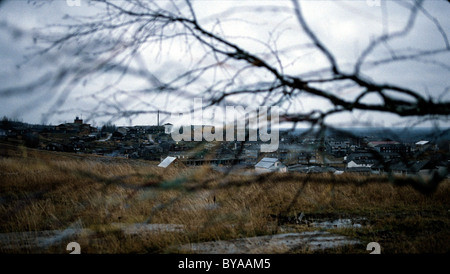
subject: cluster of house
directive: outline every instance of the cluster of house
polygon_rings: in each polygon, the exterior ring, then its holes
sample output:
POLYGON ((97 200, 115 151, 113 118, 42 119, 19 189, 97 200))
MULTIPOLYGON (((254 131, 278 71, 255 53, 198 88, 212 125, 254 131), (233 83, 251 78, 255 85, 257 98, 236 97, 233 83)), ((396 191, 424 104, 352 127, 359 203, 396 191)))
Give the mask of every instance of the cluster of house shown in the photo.
POLYGON ((269 153, 262 153, 260 141, 204 142, 175 142, 170 135, 173 129, 171 124, 144 126, 114 127, 107 130, 95 128, 76 117, 73 123, 66 123, 55 126, 29 125, 24 123, 14 122, 2 123, 0 127, 0 139, 16 138, 26 141, 32 146, 46 150, 85 153, 116 157, 151 160, 161 162, 160 166, 165 167, 178 163, 189 166, 194 166, 208 164, 218 166, 233 166, 238 165, 251 168, 259 172, 289 172, 316 173, 330 172, 339 174, 344 172, 375 173, 391 172, 404 174, 428 172, 432 170, 448 168, 449 164, 448 153, 449 146, 443 147, 447 154, 436 153, 443 148, 430 141, 418 140, 408 143, 390 140, 383 140, 359 137, 349 138, 330 135, 321 140, 313 134, 307 135, 301 135, 286 131, 280 131, 280 143, 277 151, 269 153))
POLYGON ((450 162, 446 154, 437 153, 440 149, 436 144, 422 140, 412 143, 405 143, 389 140, 376 140, 372 141, 365 139, 339 140, 332 137, 325 138, 325 142, 312 138, 304 138, 300 140, 294 136, 285 136, 281 141, 279 148, 276 152, 268 153, 261 153, 258 144, 250 142, 228 145, 227 147, 223 144, 219 153, 214 154, 210 157, 202 159, 191 157, 185 153, 170 152, 166 158, 162 158, 161 167, 166 167, 174 163, 180 163, 188 165, 196 165, 205 163, 218 165, 223 164, 242 165, 253 168, 257 173, 268 172, 330 173, 341 174, 345 172, 369 174, 381 174, 387 172, 391 172, 395 174, 429 174, 435 170, 445 172, 450 169, 450 162))
POLYGON ((395 174, 428 174, 433 170, 445 170, 450 162, 443 156, 435 153, 440 149, 436 145, 432 144, 428 141, 421 140, 411 145, 402 143, 395 141, 372 141, 367 143, 367 148, 363 150, 357 150, 343 157, 346 164, 345 171, 349 172, 370 173, 380 174, 386 172, 392 172, 395 174))

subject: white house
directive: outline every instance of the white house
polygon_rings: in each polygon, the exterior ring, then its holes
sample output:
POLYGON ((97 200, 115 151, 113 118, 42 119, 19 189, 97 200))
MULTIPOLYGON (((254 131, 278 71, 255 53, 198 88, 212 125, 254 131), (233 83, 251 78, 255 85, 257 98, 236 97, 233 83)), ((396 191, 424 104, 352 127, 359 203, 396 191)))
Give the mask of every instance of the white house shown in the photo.
POLYGON ((351 168, 366 167, 370 167, 374 164, 372 163, 370 163, 362 161, 353 160, 347 163, 347 168, 351 168))
POLYGON ((171 134, 171 133, 173 129, 173 124, 169 123, 167 123, 163 125, 165 130, 165 134, 171 134))
POLYGON ((278 159, 265 157, 255 165, 255 171, 258 172, 262 173, 269 172, 287 172, 287 167, 281 163, 278 159))
POLYGON ((415 150, 418 151, 422 152, 427 151, 437 150, 438 149, 436 145, 433 145, 430 141, 422 140, 420 141, 415 143, 415 150))

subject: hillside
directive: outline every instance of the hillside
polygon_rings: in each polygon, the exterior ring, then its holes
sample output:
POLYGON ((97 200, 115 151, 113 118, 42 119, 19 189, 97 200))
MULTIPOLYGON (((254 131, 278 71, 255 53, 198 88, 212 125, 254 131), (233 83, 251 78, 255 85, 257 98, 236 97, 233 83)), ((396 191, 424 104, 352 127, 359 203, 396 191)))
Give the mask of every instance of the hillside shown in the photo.
MULTIPOLYGON (((237 239, 273 235, 269 240, 274 244, 277 236, 284 233, 332 233, 336 239, 352 239, 345 244, 324 249, 314 249, 304 241, 287 251, 271 244, 271 253, 367 253, 366 246, 368 242, 379 242, 383 253, 445 253, 450 251, 450 183, 447 178, 433 194, 424 195, 409 186, 393 186, 386 177, 376 176, 315 174, 279 173, 259 175, 238 175, 219 173, 208 166, 169 168, 165 169, 157 167, 158 163, 140 160, 117 159, 109 157, 42 151, 2 144, 0 148, 0 194, 0 231, 0 253, 68 253, 65 246, 72 241, 79 242, 82 253, 168 253, 213 251, 202 246, 195 250, 184 248, 211 241, 225 245, 231 240, 237 246, 237 239), (70 231, 77 231, 62 237, 70 231)), ((255 239, 262 241, 267 238, 260 237, 255 239)), ((250 248, 249 253, 258 251, 250 248)))

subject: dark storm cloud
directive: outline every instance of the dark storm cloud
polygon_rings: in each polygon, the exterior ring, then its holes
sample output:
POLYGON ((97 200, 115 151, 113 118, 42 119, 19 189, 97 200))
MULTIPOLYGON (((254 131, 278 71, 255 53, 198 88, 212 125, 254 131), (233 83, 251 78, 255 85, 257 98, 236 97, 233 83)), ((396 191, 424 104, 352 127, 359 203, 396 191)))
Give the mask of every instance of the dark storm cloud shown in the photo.
MULTIPOLYGON (((56 64, 70 62, 57 55, 50 56, 43 59, 35 58, 25 63, 26 57, 30 55, 35 44, 34 31, 38 30, 45 33, 45 28, 48 24, 69 22, 66 15, 87 15, 96 11, 82 0, 80 7, 66 5, 66 1, 53 1, 43 4, 38 1, 1 1, 0 6, 0 58, 2 62, 0 69, 0 89, 4 90, 12 86, 21 85, 27 86, 54 69, 56 64)), ((386 27, 383 20, 388 22, 388 30, 392 32, 404 26, 409 10, 395 2, 385 1, 388 5, 387 13, 383 13, 382 7, 370 7, 363 1, 302 1, 306 19, 324 42, 329 43, 329 49, 339 57, 338 64, 353 64, 360 53, 375 35, 380 35, 386 27)), ((444 89, 450 86, 449 73, 450 56, 448 51, 431 58, 425 56, 417 62, 402 61, 394 65, 389 63, 376 67, 364 66, 363 71, 367 76, 385 82, 392 82, 415 89, 432 97, 449 98, 444 89)), ((444 1, 427 1, 424 6, 426 12, 420 13, 410 34, 402 39, 393 40, 389 46, 398 49, 406 55, 414 50, 431 50, 445 47, 448 42, 446 35, 450 25, 450 5, 444 1)), ((49 110, 63 91, 50 92, 50 87, 44 87, 31 94, 19 94, 15 96, 3 96, 0 102, 1 115, 15 116, 27 121, 36 123, 42 121, 42 114, 49 110)), ((283 13, 279 18, 265 18, 256 14, 246 13, 244 19, 237 13, 235 17, 250 22, 260 22, 263 27, 266 23, 267 28, 239 22, 223 24, 223 31, 236 36, 252 35, 260 39, 265 39, 268 30, 272 30, 270 23, 276 19, 280 22, 286 23, 292 34, 297 33, 301 30, 292 14, 283 13)), ((318 54, 313 54, 293 64, 291 55, 287 54, 280 60, 288 65, 285 70, 295 73, 315 67, 325 66, 324 58, 318 54), (308 67, 303 60, 307 60, 308 67)), ((213 5, 206 5, 202 2, 194 4, 199 17, 208 17, 238 4, 231 1, 215 1, 213 5)), ((83 109, 92 102, 88 99, 84 100, 68 95, 63 106, 69 109, 83 109)), ((183 68, 182 61, 186 54, 174 46, 175 50, 166 55, 170 60, 163 64, 179 64, 173 67, 183 68)), ((329 103, 319 100, 313 101, 298 106, 307 110, 311 108, 324 109, 329 107, 329 103)), ((381 46, 368 57, 369 61, 381 56, 389 56, 389 47, 381 46)), ((52 118, 54 122, 70 120, 75 113, 71 111, 52 118)), ((290 35, 279 39, 284 43, 299 43, 297 35, 290 35)), ((258 1, 257 4, 281 5, 279 1, 258 1)), ((135 85, 136 79, 129 79, 127 85, 135 85)), ((82 91, 88 93, 91 87, 86 85, 82 91)), ((152 51, 143 51, 144 56, 152 55, 152 51)), ((257 1, 244 3, 255 6, 257 1)), ((283 1, 290 8, 292 3, 283 1)), ((163 77, 165 68, 159 71, 163 77)), ((250 47, 256 45, 246 41, 250 47)))

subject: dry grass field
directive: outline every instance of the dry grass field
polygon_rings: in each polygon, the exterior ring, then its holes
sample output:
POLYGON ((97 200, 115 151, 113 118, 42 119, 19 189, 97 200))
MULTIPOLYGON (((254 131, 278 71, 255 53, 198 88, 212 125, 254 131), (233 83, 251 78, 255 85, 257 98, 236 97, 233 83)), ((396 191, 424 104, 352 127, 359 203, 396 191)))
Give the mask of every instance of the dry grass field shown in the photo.
MULTIPOLYGON (((0 233, 64 230, 77 221, 90 233, 79 235, 75 240, 80 244, 83 253, 178 253, 177 247, 185 244, 224 240, 290 232, 311 231, 321 229, 308 224, 308 220, 328 220, 346 218, 364 220, 361 227, 334 227, 322 229, 359 240, 362 244, 313 252, 320 253, 366 253, 367 242, 379 242, 383 253, 446 253, 450 251, 450 183, 448 179, 439 186, 436 192, 425 195, 408 186, 393 186, 386 177, 372 176, 317 174, 310 175, 289 173, 254 175, 223 174, 208 167, 179 167, 159 168, 156 162, 107 158, 108 157, 46 152, 0 144, 0 233), (184 229, 154 233, 125 233, 117 224, 123 225, 136 223, 176 225, 184 229), (296 224, 295 218, 301 213, 305 214, 304 221, 296 224)), ((65 253, 68 240, 42 248, 27 246, 8 246, 0 244, 0 253, 65 253)), ((312 253, 298 247, 288 253, 312 253)))

